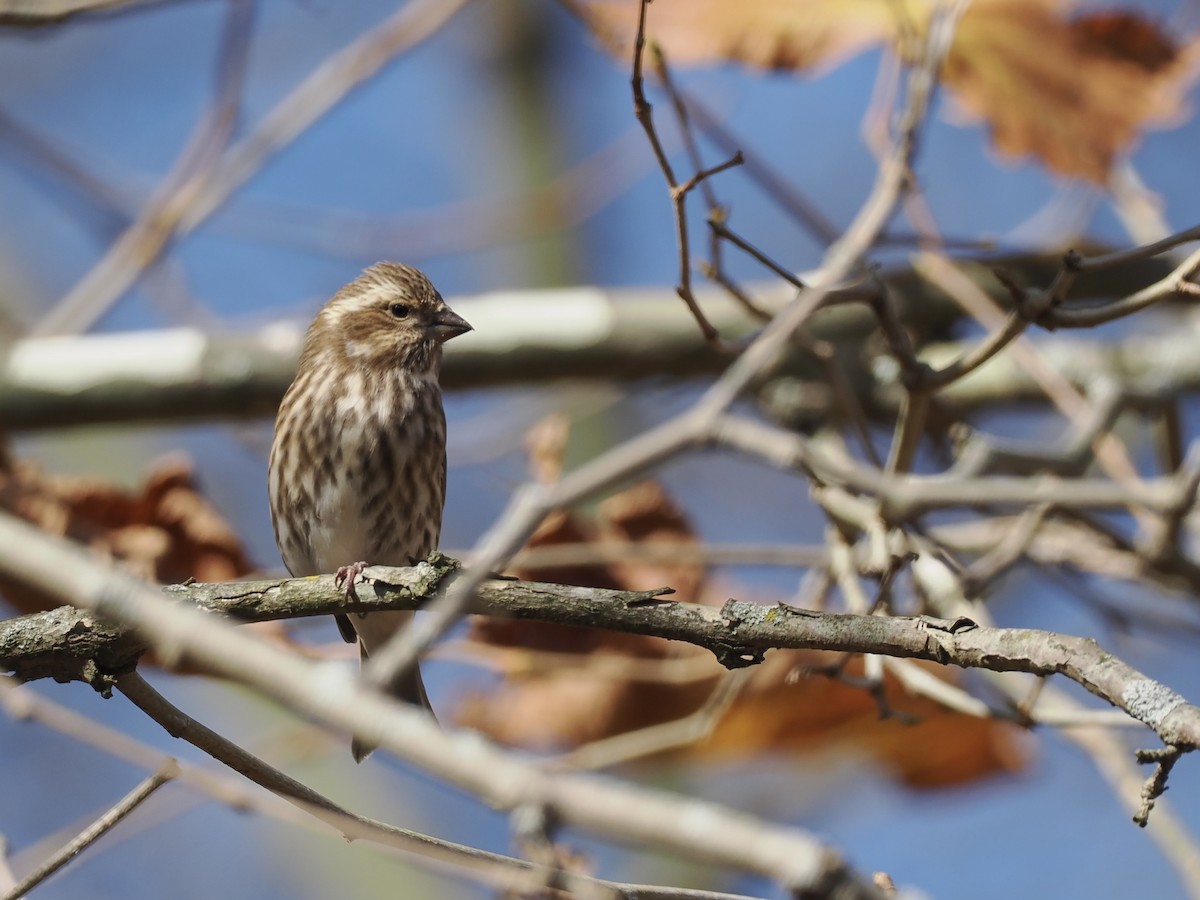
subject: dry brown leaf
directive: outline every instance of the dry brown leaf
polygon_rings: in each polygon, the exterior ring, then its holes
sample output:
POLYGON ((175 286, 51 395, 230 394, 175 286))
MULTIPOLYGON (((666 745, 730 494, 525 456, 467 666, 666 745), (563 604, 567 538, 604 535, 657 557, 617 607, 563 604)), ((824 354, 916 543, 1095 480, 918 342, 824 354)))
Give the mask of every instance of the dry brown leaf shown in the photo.
MULTIPOLYGON (((669 759, 713 761, 735 760, 765 754, 835 752, 845 747, 867 755, 911 787, 929 788, 959 785, 1000 772, 1019 770, 1026 762, 1027 752, 1018 730, 1010 724, 962 715, 924 697, 911 695, 890 675, 885 676, 885 696, 896 716, 882 719, 875 699, 862 687, 817 675, 795 679, 787 676, 834 661, 836 655, 806 651, 775 651, 761 664, 748 688, 742 693, 705 742, 690 745, 670 754, 669 759)), ((955 681, 949 670, 933 664, 917 663, 941 679, 955 681)), ((861 658, 850 661, 845 674, 862 676, 861 658)))
MULTIPOLYGON (((689 548, 698 542, 682 510, 656 482, 647 481, 633 486, 606 500, 598 509, 598 543, 644 543, 659 546, 674 544, 689 548)), ((708 576, 708 568, 696 562, 682 559, 674 563, 636 562, 617 562, 610 565, 609 569, 616 583, 626 590, 649 590, 669 586, 674 589, 673 600, 695 603, 708 576)))
POLYGON ((997 151, 1011 157, 1035 156, 1056 173, 1106 182, 1113 163, 1146 127, 1180 118, 1195 59, 1195 44, 1182 48, 1149 20, 1130 12, 1112 12, 1069 20, 1052 0, 979 0, 964 17, 943 76, 959 105, 986 123, 997 151))
MULTIPOLYGON (((1180 43, 1139 12, 1118 10, 1072 18, 1074 4, 1060 0, 974 0, 963 18, 942 74, 945 84, 962 109, 985 122, 997 151, 1008 157, 1034 156, 1056 173, 1104 183, 1113 165, 1145 128, 1179 119, 1184 111, 1184 94, 1193 77, 1198 47, 1194 39, 1180 43)), ((717 0, 657 0, 649 9, 647 33, 673 63, 705 65, 729 60, 769 69, 809 70, 835 65, 873 45, 888 44, 906 54, 909 36, 925 32, 935 5, 931 0, 747 0, 734 4, 717 0)), ((604 44, 624 59, 630 56, 637 23, 637 0, 567 0, 604 44)))
MULTIPOLYGON (((496 688, 462 696, 452 718, 506 744, 545 751, 566 749, 641 728, 675 720, 701 709, 724 671, 709 652, 693 646, 644 636, 541 623, 480 617, 472 620, 471 635, 478 656, 504 673, 496 688)), ((846 748, 871 756, 911 786, 953 785, 1020 766, 1024 757, 1014 729, 1004 724, 954 714, 931 702, 904 695, 901 687, 888 681, 888 697, 897 709, 922 717, 916 726, 882 719, 869 692, 828 678, 789 679, 789 672, 831 659, 827 654, 773 651, 759 667, 709 740, 659 758, 680 761, 746 759, 765 754, 826 752, 846 748)), ((531 547, 638 542, 693 544, 698 540, 683 511, 657 483, 643 481, 602 502, 590 520, 577 512, 549 516, 530 541, 531 547)), ((675 587, 674 600, 720 605, 730 594, 711 583, 708 568, 696 563, 600 562, 516 572, 522 577, 567 584, 633 590, 675 587)), ((569 435, 566 420, 554 419, 535 426, 526 444, 534 472, 558 474, 569 435)), ((938 677, 949 677, 942 667, 930 667, 938 677)))
MULTIPOLYGON (((28 461, 16 461, 0 470, 0 506, 49 532, 76 540, 117 561, 137 575, 161 583, 176 583, 192 578, 203 581, 228 581, 252 571, 239 537, 197 490, 189 463, 173 457, 155 464, 139 491, 128 491, 97 478, 48 475, 28 461)), ((55 600, 4 584, 0 586, 6 599, 20 611, 32 612, 58 605, 55 600)))
MULTIPOLYGON (((882 717, 873 696, 863 688, 818 675, 793 679, 788 674, 829 663, 834 655, 803 651, 772 651, 706 739, 654 757, 656 763, 723 762, 781 755, 812 756, 830 753, 865 755, 903 782, 915 788, 948 787, 1023 767, 1028 753, 1018 728, 1007 723, 961 715, 925 698, 910 695, 889 676, 885 680, 887 700, 898 714, 916 717, 916 722, 882 717)), ((588 632, 599 636, 590 656, 580 656, 577 664, 535 665, 510 676, 494 690, 464 696, 455 712, 455 720, 509 745, 542 751, 564 750, 636 729, 681 719, 701 708, 724 671, 707 652, 652 639, 588 632), (624 658, 626 667, 643 666, 652 653, 659 660, 684 654, 709 674, 682 682, 613 677, 613 669, 624 658)), ((928 669, 937 677, 953 680, 947 669, 930 665, 928 669)), ((861 663, 852 660, 847 673, 861 674, 861 663)))
POLYGON ((537 481, 544 484, 556 481, 561 475, 570 432, 570 418, 564 413, 553 413, 541 419, 528 430, 524 443, 532 477, 537 481))

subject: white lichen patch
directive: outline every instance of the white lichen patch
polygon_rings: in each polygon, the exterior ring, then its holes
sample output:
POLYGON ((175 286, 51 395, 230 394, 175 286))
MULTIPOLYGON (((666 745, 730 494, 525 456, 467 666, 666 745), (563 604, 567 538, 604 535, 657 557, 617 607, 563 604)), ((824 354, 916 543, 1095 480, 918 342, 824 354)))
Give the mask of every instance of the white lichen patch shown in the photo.
POLYGON ((1142 678, 1138 678, 1129 682, 1121 695, 1122 702, 1130 714, 1154 728, 1159 727, 1172 712, 1187 702, 1183 697, 1158 682, 1142 678))
POLYGON ((737 614, 740 622, 752 625, 762 625, 770 622, 773 607, 754 603, 742 604, 737 607, 737 614))

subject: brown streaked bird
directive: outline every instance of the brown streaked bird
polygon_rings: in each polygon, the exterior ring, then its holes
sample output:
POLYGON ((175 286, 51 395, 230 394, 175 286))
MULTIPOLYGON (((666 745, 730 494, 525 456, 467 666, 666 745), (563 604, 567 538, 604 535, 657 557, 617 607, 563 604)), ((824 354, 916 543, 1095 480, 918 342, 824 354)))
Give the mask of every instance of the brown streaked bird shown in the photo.
MULTIPOLYGON (((424 274, 411 266, 383 262, 370 267, 342 289, 321 309, 307 332, 296 376, 280 405, 269 463, 269 495, 275 537, 286 567, 295 577, 336 572, 349 593, 366 564, 406 566, 426 557, 439 541, 446 485, 446 427, 439 382, 443 342, 471 330, 471 325, 449 308, 424 274)), ((347 642, 357 641, 364 660, 411 620, 409 612, 376 612, 369 615, 336 616, 339 629, 347 642)), ((399 700, 430 707, 419 671, 414 668, 411 677, 395 690, 399 700)), ((351 748, 357 762, 375 749, 356 740, 351 748)))

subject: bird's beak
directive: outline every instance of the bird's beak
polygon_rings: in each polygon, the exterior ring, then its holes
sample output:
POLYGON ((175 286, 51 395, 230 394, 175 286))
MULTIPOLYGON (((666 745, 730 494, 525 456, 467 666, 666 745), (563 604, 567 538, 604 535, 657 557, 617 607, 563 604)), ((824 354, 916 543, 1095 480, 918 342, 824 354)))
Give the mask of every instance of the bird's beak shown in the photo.
POLYGON ((473 330, 471 325, 448 307, 443 307, 434 319, 427 329, 429 336, 440 343, 473 330))

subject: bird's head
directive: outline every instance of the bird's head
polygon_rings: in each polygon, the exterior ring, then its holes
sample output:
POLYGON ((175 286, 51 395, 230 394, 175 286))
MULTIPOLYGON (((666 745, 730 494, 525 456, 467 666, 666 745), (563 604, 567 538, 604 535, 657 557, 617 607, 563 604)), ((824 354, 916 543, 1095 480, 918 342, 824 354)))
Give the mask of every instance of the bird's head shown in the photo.
POLYGON ((439 293, 420 270, 403 264, 382 262, 369 267, 357 278, 341 289, 321 310, 309 331, 305 353, 334 353, 349 363, 384 370, 402 367, 414 373, 436 372, 441 356, 441 344, 473 329, 467 322, 447 306, 439 293))

